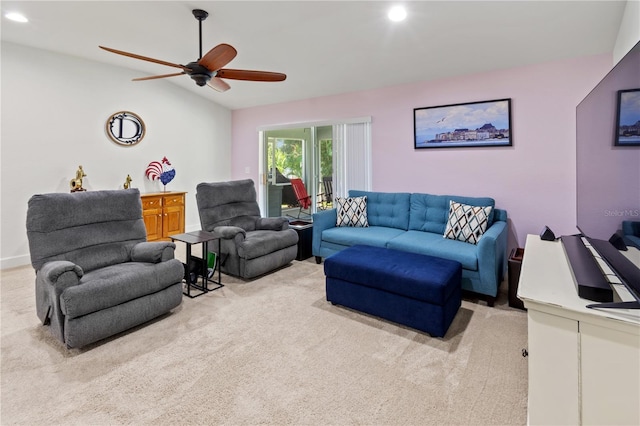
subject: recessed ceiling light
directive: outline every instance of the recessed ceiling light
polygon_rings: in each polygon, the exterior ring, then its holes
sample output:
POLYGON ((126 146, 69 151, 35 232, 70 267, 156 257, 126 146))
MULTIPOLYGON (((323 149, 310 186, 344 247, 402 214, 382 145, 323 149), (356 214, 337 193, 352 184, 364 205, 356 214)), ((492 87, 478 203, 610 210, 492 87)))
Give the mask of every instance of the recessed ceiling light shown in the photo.
POLYGON ((391 21, 397 22, 401 21, 405 19, 407 15, 406 9, 402 6, 395 6, 390 9, 389 8, 388 17, 391 21))
POLYGON ((28 20, 25 16, 19 13, 14 12, 10 12, 5 14, 6 18, 16 22, 26 23, 28 20))

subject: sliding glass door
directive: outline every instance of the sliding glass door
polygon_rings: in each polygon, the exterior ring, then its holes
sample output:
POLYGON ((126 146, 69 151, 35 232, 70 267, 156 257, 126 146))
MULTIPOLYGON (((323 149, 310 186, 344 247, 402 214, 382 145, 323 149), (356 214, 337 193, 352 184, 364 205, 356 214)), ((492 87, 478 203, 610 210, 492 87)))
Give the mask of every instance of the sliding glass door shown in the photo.
POLYGON ((260 134, 262 150, 261 181, 260 191, 264 215, 269 217, 286 216, 294 219, 311 220, 311 215, 318 210, 333 208, 334 188, 337 188, 337 194, 342 196, 346 195, 347 188, 369 190, 371 181, 370 140, 370 119, 360 119, 353 123, 325 123, 301 127, 280 127, 261 130, 260 134), (290 182, 299 178, 302 182, 302 194, 294 189, 290 182), (300 200, 307 195, 310 200, 310 204, 300 200))
POLYGON ((299 203, 291 183, 291 179, 300 178, 304 183, 307 167, 307 153, 311 152, 308 148, 312 128, 302 128, 283 131, 269 131, 264 133, 264 142, 267 177, 266 182, 267 217, 276 217, 286 215, 298 215, 299 211, 298 205, 299 203))

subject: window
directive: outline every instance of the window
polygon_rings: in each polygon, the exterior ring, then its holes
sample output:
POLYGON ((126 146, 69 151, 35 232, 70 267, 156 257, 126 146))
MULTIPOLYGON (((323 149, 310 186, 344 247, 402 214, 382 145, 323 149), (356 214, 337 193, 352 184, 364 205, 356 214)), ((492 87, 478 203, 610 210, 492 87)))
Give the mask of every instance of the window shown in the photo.
POLYGON ((332 207, 333 196, 346 196, 349 189, 371 190, 371 141, 370 118, 365 118, 336 123, 315 123, 304 127, 296 126, 276 126, 260 130, 261 156, 261 181, 259 187, 259 201, 266 216, 297 216, 299 212, 297 200, 289 182, 290 178, 301 178, 312 200, 312 212, 332 207))

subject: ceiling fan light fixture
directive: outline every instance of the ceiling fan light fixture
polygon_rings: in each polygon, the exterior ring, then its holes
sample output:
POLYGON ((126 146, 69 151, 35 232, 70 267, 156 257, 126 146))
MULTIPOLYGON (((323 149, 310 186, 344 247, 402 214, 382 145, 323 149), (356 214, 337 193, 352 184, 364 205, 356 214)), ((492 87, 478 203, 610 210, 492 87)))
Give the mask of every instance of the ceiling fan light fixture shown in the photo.
POLYGON ((192 62, 186 65, 188 69, 187 74, 195 81, 198 86, 205 86, 212 77, 214 74, 205 67, 201 65, 197 62, 192 62))
POLYGON ((211 79, 212 78, 210 74, 191 74, 190 77, 195 81, 198 86, 205 86, 211 79))

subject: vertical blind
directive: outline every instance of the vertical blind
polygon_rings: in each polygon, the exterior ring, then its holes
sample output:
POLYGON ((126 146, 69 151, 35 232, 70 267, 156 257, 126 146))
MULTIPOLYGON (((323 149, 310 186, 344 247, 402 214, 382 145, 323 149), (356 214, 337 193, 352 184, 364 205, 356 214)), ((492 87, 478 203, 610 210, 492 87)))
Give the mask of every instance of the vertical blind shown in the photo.
POLYGON ((348 191, 352 189, 371 191, 371 122, 358 122, 333 125, 333 146, 334 196, 343 197, 348 196, 348 191))

